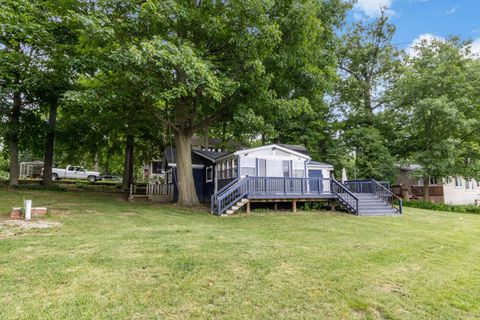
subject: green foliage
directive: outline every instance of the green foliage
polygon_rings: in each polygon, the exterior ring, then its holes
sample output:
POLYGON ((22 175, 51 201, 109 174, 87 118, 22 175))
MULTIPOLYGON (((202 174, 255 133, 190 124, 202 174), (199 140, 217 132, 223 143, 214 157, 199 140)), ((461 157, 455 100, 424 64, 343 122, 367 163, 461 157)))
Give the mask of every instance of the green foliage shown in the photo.
POLYGON ((342 166, 346 168, 350 179, 368 179, 373 178, 383 180, 392 180, 394 158, 391 153, 391 143, 387 140, 387 135, 391 129, 389 122, 383 115, 388 109, 388 90, 399 76, 401 72, 401 52, 391 43, 396 28, 388 22, 388 17, 383 14, 379 17, 371 20, 367 19, 353 23, 341 36, 337 48, 337 52, 339 75, 331 101, 331 112, 334 123, 329 137, 331 141, 326 148, 327 155, 335 165, 339 175, 342 166), (331 145, 334 140, 336 145, 331 145))
POLYGON ((463 213, 467 213, 480 214, 480 207, 472 205, 452 205, 446 204, 427 201, 417 200, 410 201, 403 201, 403 206, 408 207, 424 209, 438 211, 452 212, 463 213))
POLYGON ((402 78, 398 80, 392 93, 392 101, 396 108, 395 114, 404 121, 403 137, 400 137, 404 152, 401 157, 419 164, 423 167, 418 171, 418 175, 437 177, 459 174, 473 175, 473 170, 464 170, 468 161, 471 165, 479 166, 473 158, 478 152, 477 144, 480 125, 480 95, 476 86, 480 80, 480 69, 464 53, 465 44, 454 38, 447 41, 433 40, 429 42, 424 41, 416 47, 416 55, 408 59, 405 72, 402 78))
POLYGON ((394 160, 386 146, 387 144, 380 131, 374 128, 357 128, 346 131, 344 138, 348 145, 352 146, 354 162, 353 170, 349 172, 349 179, 362 179, 393 180, 395 173, 394 164, 394 160))

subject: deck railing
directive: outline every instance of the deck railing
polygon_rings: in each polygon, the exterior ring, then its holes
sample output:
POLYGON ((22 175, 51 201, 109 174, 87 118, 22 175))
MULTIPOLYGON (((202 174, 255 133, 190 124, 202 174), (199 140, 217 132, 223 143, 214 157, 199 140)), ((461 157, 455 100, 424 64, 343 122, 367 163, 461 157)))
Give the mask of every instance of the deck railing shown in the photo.
MULTIPOLYGON (((374 193, 375 189, 375 185, 372 182, 372 180, 353 180, 349 181, 346 181, 342 183, 353 193, 374 193)), ((376 183, 378 183, 384 186, 384 187, 388 189, 390 188, 389 183, 388 181, 380 181, 376 183)))
POLYGON ((212 213, 220 215, 222 214, 237 202, 244 198, 250 197, 255 198, 282 198, 308 196, 327 194, 331 194, 331 186, 330 179, 326 178, 304 178, 270 177, 257 177, 250 176, 237 180, 233 181, 222 189, 216 194, 211 197, 211 207, 212 213))
POLYGON ((353 193, 367 193, 374 194, 390 205, 400 213, 403 211, 403 207, 402 200, 390 190, 390 186, 388 181, 377 181, 373 179, 371 180, 367 180, 345 181, 344 183, 345 187, 353 193), (398 209, 396 203, 398 201, 398 209))
POLYGON ((342 184, 338 181, 332 178, 331 181, 331 190, 333 195, 337 196, 338 201, 343 204, 344 207, 349 211, 357 215, 359 214, 359 200, 346 186, 342 184))
POLYGON ((389 204, 394 208, 401 214, 403 213, 403 206, 402 199, 396 195, 389 189, 387 189, 384 185, 380 183, 375 180, 371 180, 374 188, 374 194, 375 194, 384 201, 389 204), (398 202, 398 209, 396 206, 395 200, 399 201, 398 202))

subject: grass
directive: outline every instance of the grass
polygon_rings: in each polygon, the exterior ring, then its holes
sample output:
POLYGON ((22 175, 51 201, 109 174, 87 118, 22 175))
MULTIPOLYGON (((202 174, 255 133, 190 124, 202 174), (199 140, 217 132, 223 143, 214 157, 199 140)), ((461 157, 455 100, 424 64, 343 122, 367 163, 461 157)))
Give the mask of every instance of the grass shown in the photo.
POLYGON ((406 208, 403 217, 358 217, 346 214, 325 212, 289 213, 218 218, 202 212, 152 204, 131 204, 120 199, 118 195, 83 192, 64 192, 0 189, 0 212, 5 214, 25 198, 31 198, 36 206, 45 205, 51 210, 47 220, 62 223, 60 227, 45 229, 15 230, 15 235, 0 239, 0 319, 461 319, 478 319, 480 315, 480 216, 406 208))

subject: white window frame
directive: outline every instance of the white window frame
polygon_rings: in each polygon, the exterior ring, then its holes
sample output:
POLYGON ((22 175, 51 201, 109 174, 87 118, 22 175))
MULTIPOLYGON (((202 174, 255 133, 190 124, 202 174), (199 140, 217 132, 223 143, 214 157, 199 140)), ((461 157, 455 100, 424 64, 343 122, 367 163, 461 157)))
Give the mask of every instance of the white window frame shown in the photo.
POLYGON ((457 176, 454 178, 455 182, 455 188, 462 188, 463 186, 463 182, 461 177, 459 176, 457 176))
POLYGON ((208 166, 206 169, 205 173, 206 173, 205 179, 207 179, 204 181, 208 182, 212 182, 213 180, 213 166, 208 166), (210 173, 210 178, 208 177, 209 175, 209 171, 210 173))
POLYGON ((465 186, 466 190, 468 190, 469 191, 474 189, 473 182, 474 181, 470 178, 466 179, 465 178, 466 183, 465 186))
POLYGON ((235 158, 233 159, 232 160, 232 178, 237 178, 238 176, 238 162, 236 158, 235 158))
POLYGON ((226 179, 230 179, 231 178, 231 174, 230 167, 231 169, 231 164, 230 160, 227 160, 226 163, 226 179))

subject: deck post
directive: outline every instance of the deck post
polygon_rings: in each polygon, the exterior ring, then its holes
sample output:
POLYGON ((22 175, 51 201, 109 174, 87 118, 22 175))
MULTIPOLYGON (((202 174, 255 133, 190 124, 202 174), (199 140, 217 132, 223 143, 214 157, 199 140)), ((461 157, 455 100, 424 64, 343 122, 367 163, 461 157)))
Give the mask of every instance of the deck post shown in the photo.
POLYGON ((287 192, 286 181, 287 181, 286 177, 284 177, 284 193, 286 196, 287 192))
POLYGON ((301 194, 304 195, 304 180, 302 179, 300 180, 301 184, 301 194))
POLYGON ((278 205, 276 201, 274 204, 274 210, 277 211, 278 209, 278 205))
POLYGON ((249 213, 251 212, 250 202, 249 200, 246 204, 246 212, 249 213))
POLYGON ((292 203, 292 212, 296 213, 297 212, 296 201, 297 200, 293 200, 292 203))

